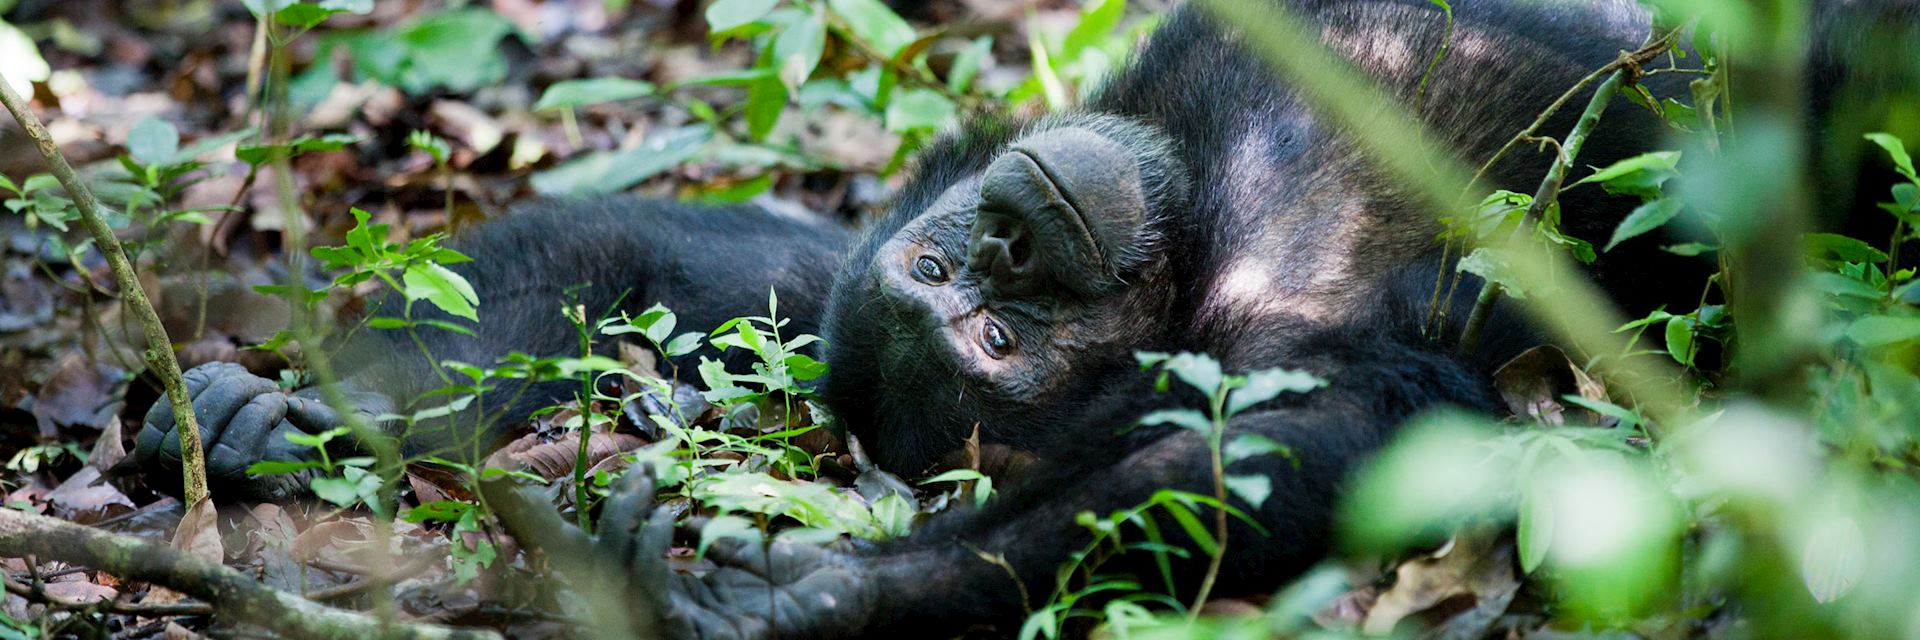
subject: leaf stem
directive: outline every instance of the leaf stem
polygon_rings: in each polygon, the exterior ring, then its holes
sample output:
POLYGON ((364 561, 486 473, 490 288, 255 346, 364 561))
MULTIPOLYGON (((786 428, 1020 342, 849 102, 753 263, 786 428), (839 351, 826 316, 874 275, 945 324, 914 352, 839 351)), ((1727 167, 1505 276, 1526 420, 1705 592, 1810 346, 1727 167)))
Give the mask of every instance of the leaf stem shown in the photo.
POLYGON ((1228 517, 1226 488, 1224 482, 1224 463, 1222 453, 1222 443, 1226 426, 1225 403, 1229 390, 1228 385, 1223 384, 1212 394, 1210 410, 1213 424, 1207 436, 1210 459, 1210 472, 1213 480, 1214 498, 1219 502, 1215 509, 1215 543, 1207 571, 1188 613, 1190 620, 1197 619, 1202 607, 1207 600, 1221 570, 1228 540, 1228 517))

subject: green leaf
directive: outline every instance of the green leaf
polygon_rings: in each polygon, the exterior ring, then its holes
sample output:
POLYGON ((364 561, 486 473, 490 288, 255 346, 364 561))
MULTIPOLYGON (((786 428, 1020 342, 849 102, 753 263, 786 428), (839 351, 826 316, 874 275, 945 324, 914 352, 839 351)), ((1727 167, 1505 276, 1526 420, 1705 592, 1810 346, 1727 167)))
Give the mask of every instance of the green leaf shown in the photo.
POLYGON ((889 130, 897 132, 938 129, 954 119, 957 109, 953 102, 944 95, 930 89, 916 88, 896 91, 886 110, 886 125, 889 130))
POLYGON ((469 320, 477 320, 477 295, 469 282, 462 276, 438 264, 432 263, 423 263, 407 267, 403 275, 403 294, 410 300, 426 300, 448 314, 469 320))
POLYGON ((254 463, 246 469, 246 473, 250 476, 279 475, 294 473, 305 470, 322 468, 322 464, 317 461, 285 461, 269 460, 254 463))
POLYGON ((1694 347, 1695 343, 1692 327, 1692 319, 1685 316, 1677 316, 1667 320, 1665 327, 1665 343, 1667 351, 1674 360, 1683 366, 1692 367, 1694 363, 1694 347))
POLYGON ((1225 462, 1231 464, 1257 456, 1268 455, 1279 455, 1291 459, 1294 455, 1291 448, 1266 436, 1258 434, 1241 434, 1224 444, 1222 454, 1225 462))
POLYGON ((700 76, 680 81, 676 86, 680 87, 695 86, 748 86, 777 75, 776 70, 769 68, 752 68, 700 76))
POLYGON ((896 53, 916 39, 916 32, 892 10, 878 0, 828 0, 829 8, 846 21, 854 35, 868 43, 882 56, 891 60, 896 53))
POLYGON ((259 166, 276 159, 279 155, 283 154, 290 158, 309 152, 336 151, 359 141, 358 137, 346 134, 328 134, 321 136, 301 136, 287 143, 258 145, 245 144, 237 146, 235 152, 236 158, 251 165, 259 166))
POLYGON ((402 511, 401 516, 403 520, 413 523, 430 522, 454 522, 458 521, 474 509, 475 505, 464 502, 449 500, 443 500, 422 504, 413 508, 402 511))
POLYGON ((1682 154, 1678 151, 1661 151, 1646 153, 1624 159, 1603 168, 1599 168, 1595 172, 1569 186, 1575 186, 1591 182, 1608 182, 1642 172, 1665 172, 1674 170, 1682 154))
POLYGON ((699 348, 702 337, 698 332, 687 332, 675 337, 664 346, 665 355, 670 358, 686 355, 691 353, 699 348))
POLYGON ((507 66, 499 42, 514 30, 512 23, 493 11, 471 7, 437 12, 388 36, 389 42, 403 47, 404 62, 396 78, 401 89, 418 96, 438 86, 463 94, 498 82, 506 76, 507 66))
POLYGON ((1304 393, 1326 385, 1327 381, 1307 372, 1280 368, 1274 368, 1249 373, 1244 384, 1230 392, 1225 408, 1228 416, 1234 415, 1247 408, 1273 398, 1284 392, 1304 393))
POLYGON ((1874 347, 1920 339, 1920 317, 1902 317, 1875 315, 1858 319, 1849 324, 1845 332, 1846 337, 1864 347, 1874 347))
POLYGON ((1530 574, 1539 567, 1546 555, 1552 539, 1554 521, 1550 501, 1538 492, 1528 492, 1523 499, 1516 526, 1516 544, 1522 572, 1530 574))
POLYGON ((1222 478, 1224 486, 1235 496, 1246 502, 1255 509, 1259 509, 1270 495, 1272 490, 1271 478, 1264 475, 1252 474, 1248 475, 1227 475, 1222 478))
POLYGON ((302 29, 311 28, 323 22, 334 14, 347 12, 340 9, 327 8, 320 5, 301 2, 288 5, 274 13, 275 18, 278 22, 302 29))
POLYGON ((321 447, 333 439, 351 432, 347 427, 340 427, 315 434, 291 432, 285 433, 283 437, 288 441, 292 443, 314 448, 321 447))
POLYGON ((765 77, 749 85, 745 113, 750 138, 755 141, 763 141, 771 133, 787 103, 788 94, 786 84, 777 74, 765 77))
POLYGON ((1211 532, 1204 526, 1190 509, 1182 503, 1168 500, 1161 503, 1161 507, 1165 510, 1205 554, 1211 555, 1216 551, 1218 544, 1211 532))
POLYGON ((919 480, 918 484, 924 485, 948 482, 977 481, 986 478, 984 474, 976 470, 970 469, 953 469, 923 480, 919 480))
POLYGON ((1224 377, 1219 363, 1208 355, 1182 352, 1167 360, 1164 367, 1184 382, 1205 394, 1210 395, 1220 388, 1224 377))
POLYGON ((217 135, 204 137, 180 149, 171 157, 164 161, 162 165, 181 165, 213 152, 233 143, 254 136, 258 130, 252 126, 239 130, 217 135))
POLYGON ((705 17, 711 33, 716 34, 730 31, 765 17, 777 4, 777 0, 718 0, 707 7, 705 17))
POLYGON ((313 493, 318 497, 330 503, 343 507, 353 505, 358 500, 357 484, 344 478, 326 477, 316 477, 309 480, 309 485, 313 493))
POLYGON ((773 185, 773 174, 764 173, 746 180, 717 186, 699 186, 697 191, 685 200, 712 206, 722 206, 745 202, 771 189, 773 185))
POLYGON ((1832 295, 1877 300, 1883 296, 1883 292, 1873 285, 1838 273, 1821 272, 1813 274, 1812 283, 1816 289, 1832 295))
POLYGON ((135 161, 145 166, 155 166, 169 161, 179 150, 179 133, 172 124, 160 118, 150 116, 139 121, 130 130, 127 145, 130 154, 135 161))
POLYGON ((1830 233, 1810 233, 1802 235, 1802 245, 1807 256, 1817 258, 1826 258, 1831 257, 1846 262, 1883 262, 1887 260, 1887 255, 1865 241, 1842 235, 1830 233))
POLYGON ((918 509, 904 497, 896 493, 889 493, 872 503, 871 510, 876 524, 891 537, 903 537, 910 533, 913 519, 918 509))
POLYGON ((1107 35, 1119 24, 1125 13, 1126 4, 1125 0, 1096 0, 1096 4, 1087 5, 1076 24, 1063 39, 1057 53, 1060 58, 1070 60, 1078 57, 1080 53, 1107 35))
POLYGON ((693 125, 663 132, 649 137, 641 145, 627 150, 589 154, 533 175, 530 181, 535 191, 544 194, 579 195, 623 191, 692 157, 712 136, 712 129, 704 125, 693 125))
POLYGON ((1508 259, 1508 250, 1480 246, 1457 263, 1457 270, 1480 276, 1484 280, 1497 284, 1506 295, 1519 299, 1527 298, 1528 293, 1512 276, 1512 266, 1508 259))
POLYGON ((1646 233, 1664 225, 1675 217, 1683 208, 1684 202, 1678 198, 1660 198, 1643 204, 1636 208, 1617 226, 1603 251, 1609 251, 1623 241, 1646 233))
POLYGON ((1882 132, 1864 134, 1864 138, 1882 147, 1888 154, 1895 165, 1898 172, 1912 181, 1920 181, 1920 176, 1916 176, 1916 171, 1911 157, 1908 153, 1902 140, 1895 136, 1882 132))
POLYGON ((965 92, 984 67, 992 49, 993 39, 991 35, 978 37, 956 55, 948 72, 947 84, 949 89, 957 93, 965 92))
POLYGON ((789 94, 798 92, 800 87, 810 77, 820 61, 825 49, 826 35, 826 26, 818 16, 809 16, 793 22, 778 34, 772 48, 773 61, 778 75, 789 94))
POLYGON ((1858 523, 1851 516, 1827 517, 1812 527, 1813 533, 1807 538, 1803 551, 1799 555, 1801 572, 1804 584, 1815 601, 1822 604, 1834 602, 1852 590, 1867 572, 1869 557, 1867 540, 1858 523))
POLYGON ((657 88, 650 82, 616 77, 561 81, 549 86, 532 108, 537 111, 582 106, 631 99, 653 95, 657 88))
POLYGON ((1140 420, 1140 424, 1151 426, 1170 423, 1187 429, 1202 433, 1208 433, 1212 428, 1212 423, 1202 412, 1191 409, 1163 409, 1151 412, 1143 416, 1140 420))
POLYGON ((17 93, 30 96, 32 92, 32 82, 45 81, 50 77, 51 68, 41 55, 33 39, 24 32, 4 20, 0 20, 0 73, 17 93))
POLYGON ((786 357, 782 362, 788 369, 789 374, 796 380, 804 381, 818 379, 828 371, 828 363, 818 361, 806 354, 793 354, 786 357))
POLYGON ((1663 246, 1662 250, 1679 256, 1692 257, 1700 255, 1704 253, 1717 250, 1718 247, 1704 243, 1694 242, 1663 246))

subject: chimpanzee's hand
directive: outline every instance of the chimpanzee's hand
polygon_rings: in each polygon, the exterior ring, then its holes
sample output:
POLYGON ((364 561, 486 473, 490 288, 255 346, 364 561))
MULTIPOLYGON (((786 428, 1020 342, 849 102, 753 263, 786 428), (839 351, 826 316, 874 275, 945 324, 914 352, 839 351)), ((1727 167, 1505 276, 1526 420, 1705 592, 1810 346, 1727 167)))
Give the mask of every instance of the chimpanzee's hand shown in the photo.
POLYGON ((861 557, 782 539, 766 544, 757 541, 721 540, 711 545, 707 556, 721 567, 702 576, 679 574, 666 566, 674 529, 673 516, 664 506, 648 514, 654 492, 651 469, 639 468, 630 471, 622 488, 607 504, 598 525, 598 535, 590 538, 560 520, 550 506, 494 480, 484 488, 518 542, 543 549, 559 569, 583 588, 576 591, 624 594, 615 612, 595 612, 600 617, 623 616, 632 636, 706 640, 843 637, 857 634, 872 616, 876 595, 861 557))
MULTIPOLYGON (((202 365, 183 374, 200 428, 209 479, 215 494, 277 500, 306 492, 308 473, 281 474, 249 477, 245 470, 254 463, 267 460, 290 461, 317 459, 316 449, 287 441, 287 433, 318 433, 344 424, 339 415, 317 398, 317 390, 310 389, 291 395, 282 393, 274 382, 254 375, 235 363, 216 362, 202 365)), ((177 472, 181 463, 180 443, 171 403, 164 396, 149 410, 137 438, 133 461, 144 468, 177 472)))

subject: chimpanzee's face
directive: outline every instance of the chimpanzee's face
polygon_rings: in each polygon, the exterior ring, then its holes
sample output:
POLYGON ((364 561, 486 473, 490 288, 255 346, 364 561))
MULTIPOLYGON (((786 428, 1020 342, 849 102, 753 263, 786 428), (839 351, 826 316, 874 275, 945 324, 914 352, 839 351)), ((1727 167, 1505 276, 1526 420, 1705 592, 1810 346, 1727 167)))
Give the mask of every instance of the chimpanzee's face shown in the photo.
POLYGON ((894 212, 911 218, 843 273, 836 289, 827 331, 832 367, 825 396, 878 462, 899 472, 919 472, 934 457, 957 446, 978 423, 983 439, 1019 446, 1022 434, 1009 430, 1070 409, 1069 397, 1091 393, 1066 383, 1093 380, 1092 369, 1130 365, 1132 350, 1162 325, 1166 294, 1154 292, 1164 262, 1158 254, 1156 220, 1184 197, 1183 171, 1156 133, 1143 126, 1110 118, 1044 124, 1001 150, 983 170, 958 178, 921 210, 894 212))

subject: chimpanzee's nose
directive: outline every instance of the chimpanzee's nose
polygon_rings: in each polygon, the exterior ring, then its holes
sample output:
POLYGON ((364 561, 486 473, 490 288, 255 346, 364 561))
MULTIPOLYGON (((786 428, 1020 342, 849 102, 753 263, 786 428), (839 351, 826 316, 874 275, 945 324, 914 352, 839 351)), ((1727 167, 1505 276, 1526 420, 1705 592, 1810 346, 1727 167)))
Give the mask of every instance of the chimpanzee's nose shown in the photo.
POLYGON ((990 284, 1007 293, 1015 293, 1027 289, 1038 276, 1038 268, 1026 225, 1016 218, 995 212, 981 211, 976 219, 968 265, 970 269, 986 275, 990 284))

